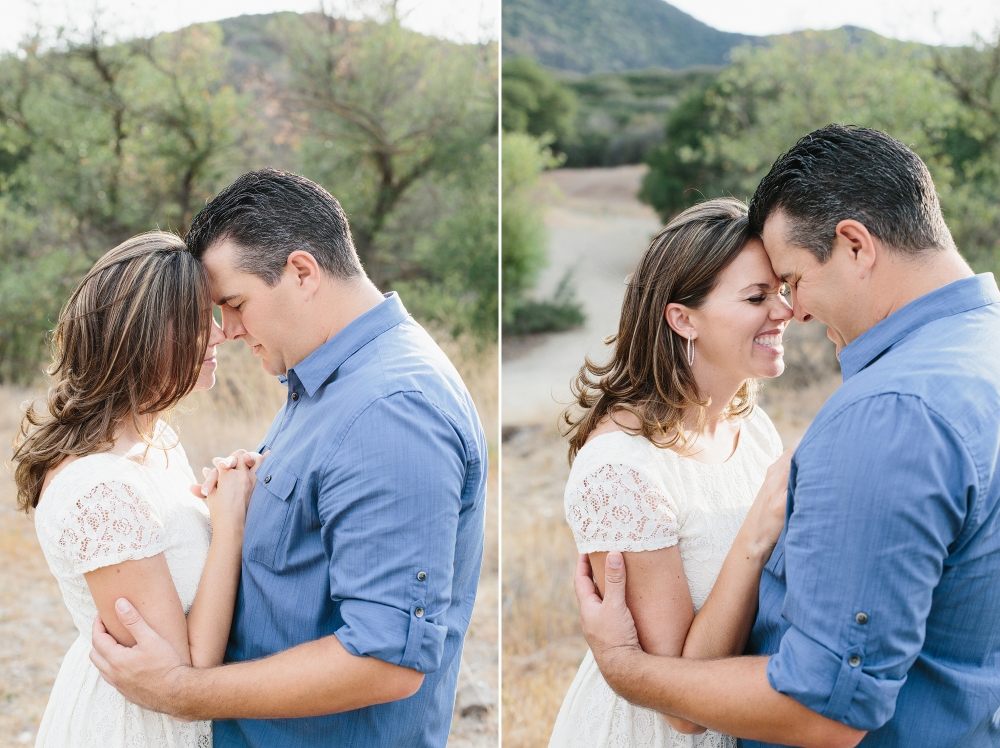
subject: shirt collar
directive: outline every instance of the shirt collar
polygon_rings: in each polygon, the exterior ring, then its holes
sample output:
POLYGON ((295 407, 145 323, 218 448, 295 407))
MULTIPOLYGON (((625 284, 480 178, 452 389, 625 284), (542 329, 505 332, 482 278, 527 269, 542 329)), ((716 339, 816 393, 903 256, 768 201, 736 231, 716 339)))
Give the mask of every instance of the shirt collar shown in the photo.
POLYGON ((858 373, 898 342, 917 329, 933 321, 991 304, 1000 302, 1000 291, 992 273, 985 273, 958 280, 922 296, 904 306, 865 332, 841 350, 839 358, 844 381, 858 373))
POLYGON ((321 385, 329 379, 330 375, 357 351, 382 334, 397 325, 409 316, 398 295, 394 291, 384 295, 385 300, 352 321, 332 338, 315 350, 301 362, 289 370, 301 383, 308 395, 312 397, 321 385))

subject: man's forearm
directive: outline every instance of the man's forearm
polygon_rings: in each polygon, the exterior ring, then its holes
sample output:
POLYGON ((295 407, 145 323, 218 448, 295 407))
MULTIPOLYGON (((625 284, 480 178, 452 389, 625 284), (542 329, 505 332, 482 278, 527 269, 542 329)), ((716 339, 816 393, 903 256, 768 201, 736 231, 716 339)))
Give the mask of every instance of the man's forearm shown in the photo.
POLYGON ((745 657, 707 661, 659 657, 631 649, 609 658, 602 668, 606 680, 615 691, 630 702, 679 717, 725 734, 784 745, 828 747, 855 746, 865 734, 822 716, 773 689, 766 678, 767 657, 745 657))
POLYGON ((409 697, 419 689, 424 676, 416 671, 390 664, 374 658, 353 656, 342 646, 334 635, 306 643, 264 659, 203 669, 184 668, 177 671, 169 711, 179 717, 190 720, 247 718, 268 719, 316 716, 342 712, 409 697))

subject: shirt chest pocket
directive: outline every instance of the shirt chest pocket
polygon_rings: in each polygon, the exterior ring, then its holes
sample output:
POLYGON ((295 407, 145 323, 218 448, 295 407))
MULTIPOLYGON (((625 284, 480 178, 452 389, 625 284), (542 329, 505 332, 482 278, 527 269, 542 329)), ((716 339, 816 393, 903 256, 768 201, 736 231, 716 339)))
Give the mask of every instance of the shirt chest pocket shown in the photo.
POLYGON ((278 551, 283 547, 289 531, 292 497, 297 480, 296 476, 269 456, 258 468, 256 486, 249 505, 245 529, 243 554, 245 559, 259 563, 274 570, 278 551))

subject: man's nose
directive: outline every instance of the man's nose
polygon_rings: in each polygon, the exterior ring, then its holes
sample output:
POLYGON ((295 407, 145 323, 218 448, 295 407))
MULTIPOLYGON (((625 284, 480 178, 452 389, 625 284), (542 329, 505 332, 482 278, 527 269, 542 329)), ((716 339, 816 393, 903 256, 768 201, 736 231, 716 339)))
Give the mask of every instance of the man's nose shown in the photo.
POLYGON ((796 291, 793 289, 791 293, 792 299, 792 311, 794 319, 801 323, 809 322, 814 316, 805 311, 799 301, 796 291))
POLYGON ((239 315, 233 310, 222 307, 222 328, 227 340, 236 340, 246 332, 239 319, 239 315))

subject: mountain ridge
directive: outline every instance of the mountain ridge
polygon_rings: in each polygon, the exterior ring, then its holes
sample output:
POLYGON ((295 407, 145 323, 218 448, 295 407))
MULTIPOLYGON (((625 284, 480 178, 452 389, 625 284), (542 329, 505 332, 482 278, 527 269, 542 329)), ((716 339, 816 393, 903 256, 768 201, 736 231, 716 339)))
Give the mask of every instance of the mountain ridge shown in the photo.
POLYGON ((760 43, 764 38, 717 30, 662 0, 504 0, 502 23, 502 51, 505 56, 529 56, 548 68, 584 74, 658 68, 677 70, 702 66, 723 66, 729 63, 729 50, 746 43, 760 43))

